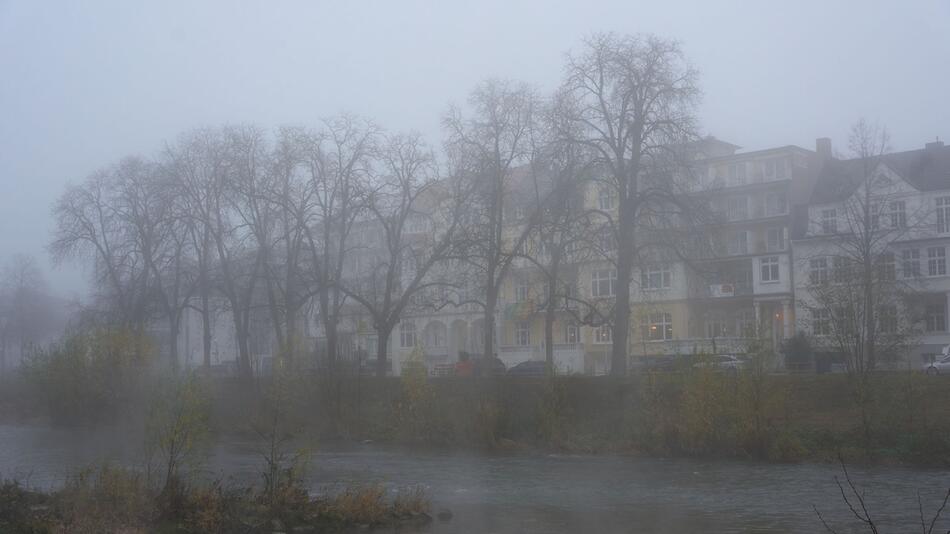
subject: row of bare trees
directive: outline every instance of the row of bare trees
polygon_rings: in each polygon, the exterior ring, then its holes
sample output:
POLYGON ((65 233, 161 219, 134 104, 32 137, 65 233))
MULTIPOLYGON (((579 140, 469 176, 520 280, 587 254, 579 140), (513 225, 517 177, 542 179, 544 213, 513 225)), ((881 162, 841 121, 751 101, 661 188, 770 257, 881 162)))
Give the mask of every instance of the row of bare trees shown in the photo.
POLYGON ((201 129, 185 134, 151 158, 128 158, 68 188, 55 205, 56 229, 50 251, 58 261, 81 256, 91 264, 102 318, 142 333, 158 317, 167 324, 171 363, 178 365, 177 342, 186 309, 196 310, 202 320, 204 365, 210 365, 213 324, 219 302, 224 302, 232 321, 241 376, 251 377, 252 325, 262 317, 273 333, 278 356, 291 362, 314 348, 303 346, 302 323, 315 314, 322 325, 330 370, 336 365, 341 323, 348 306, 356 304, 370 317, 378 337, 377 372, 385 373, 388 342, 395 327, 413 307, 436 309, 449 305, 476 304, 484 312, 484 357, 491 357, 496 339, 495 324, 502 287, 518 257, 527 259, 544 281, 545 336, 549 362, 553 360, 553 324, 559 310, 572 311, 582 323, 613 326, 612 372, 625 375, 629 334, 632 272, 638 264, 663 254, 677 254, 682 240, 670 239, 669 232, 686 227, 695 209, 686 182, 689 178, 686 151, 695 137, 696 76, 676 43, 655 37, 600 34, 586 40, 581 51, 568 57, 562 85, 547 99, 525 83, 491 79, 476 86, 465 107, 451 107, 444 117, 445 149, 441 158, 416 134, 389 133, 367 120, 345 115, 326 120, 318 128, 284 127, 270 133, 252 124, 201 129), (615 296, 595 303, 572 290, 578 259, 609 261, 616 269, 615 296), (617 201, 617 210, 589 207, 590 185, 617 201))

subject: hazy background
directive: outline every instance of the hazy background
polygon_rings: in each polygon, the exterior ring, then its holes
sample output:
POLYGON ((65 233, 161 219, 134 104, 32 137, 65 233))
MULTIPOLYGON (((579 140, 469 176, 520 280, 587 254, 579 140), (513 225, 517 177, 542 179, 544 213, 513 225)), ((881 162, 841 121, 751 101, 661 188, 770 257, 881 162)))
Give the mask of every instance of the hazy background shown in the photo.
POLYGON ((15 253, 33 254, 42 261, 53 290, 67 296, 84 290, 85 276, 75 264, 51 269, 45 249, 51 229, 50 207, 65 185, 128 154, 152 154, 179 132, 202 125, 251 121, 267 126, 289 123, 309 124, 343 110, 371 117, 388 129, 419 129, 434 145, 441 141, 439 120, 449 101, 462 101, 476 82, 488 76, 520 78, 548 91, 558 83, 564 53, 591 31, 651 32, 682 40, 687 55, 702 72, 703 102, 700 115, 706 132, 749 149, 791 144, 814 148, 814 137, 829 136, 842 149, 849 125, 861 115, 889 126, 894 150, 916 149, 937 136, 950 136, 950 1, 886 2, 599 2, 348 2, 158 2, 53 2, 0 0, 0 262, 15 253))

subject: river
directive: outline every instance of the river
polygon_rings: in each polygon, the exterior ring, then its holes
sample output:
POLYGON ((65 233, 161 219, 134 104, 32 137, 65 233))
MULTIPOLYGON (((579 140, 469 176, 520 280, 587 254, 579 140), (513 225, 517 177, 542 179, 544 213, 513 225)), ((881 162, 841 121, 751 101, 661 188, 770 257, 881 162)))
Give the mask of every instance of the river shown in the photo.
MULTIPOLYGON (((864 532, 848 521, 851 516, 833 480, 841 468, 828 464, 769 464, 752 462, 519 453, 486 455, 469 452, 424 451, 364 444, 324 446, 314 450, 307 480, 316 493, 343 483, 381 483, 393 488, 417 484, 425 486, 433 504, 433 513, 446 508, 453 513, 450 521, 435 520, 427 526, 399 532, 453 533, 521 533, 750 532, 775 533, 824 531, 813 510, 815 505, 838 532, 864 532)), ((0 425, 0 477, 16 477, 35 487, 53 487, 81 466, 103 461, 134 464, 140 449, 125 444, 124 434, 118 430, 74 431, 39 425, 0 425)), ((852 478, 866 493, 868 507, 883 533, 920 531, 916 493, 920 490, 928 522, 950 484, 950 470, 884 467, 851 467, 852 478)), ((202 465, 206 474, 245 483, 257 480, 260 461, 254 442, 232 438, 211 446, 202 465)), ((934 532, 950 529, 949 513, 934 532)))

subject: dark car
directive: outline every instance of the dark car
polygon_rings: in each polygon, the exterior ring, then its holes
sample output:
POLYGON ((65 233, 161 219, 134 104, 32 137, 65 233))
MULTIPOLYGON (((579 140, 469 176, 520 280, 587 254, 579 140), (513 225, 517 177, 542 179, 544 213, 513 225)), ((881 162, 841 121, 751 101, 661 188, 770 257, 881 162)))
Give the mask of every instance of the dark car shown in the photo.
POLYGON ((542 377, 547 375, 548 369, 548 364, 544 361, 525 361, 514 366, 507 371, 507 376, 532 377, 542 377))
POLYGON ((506 365, 499 358, 495 357, 487 361, 482 358, 475 358, 474 363, 474 376, 504 376, 507 369, 506 365))

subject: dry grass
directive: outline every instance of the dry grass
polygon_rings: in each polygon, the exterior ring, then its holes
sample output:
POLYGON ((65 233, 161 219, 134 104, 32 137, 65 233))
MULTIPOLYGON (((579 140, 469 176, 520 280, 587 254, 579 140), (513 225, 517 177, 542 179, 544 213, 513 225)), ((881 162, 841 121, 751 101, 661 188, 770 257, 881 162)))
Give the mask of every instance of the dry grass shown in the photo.
POLYGON ((417 485, 402 490, 398 492, 393 501, 392 510, 394 515, 399 518, 404 518, 413 517, 429 513, 430 509, 430 502, 426 495, 424 487, 417 485))

